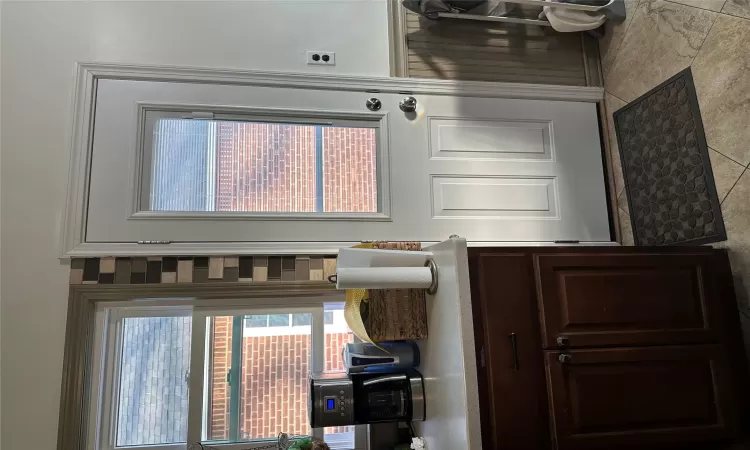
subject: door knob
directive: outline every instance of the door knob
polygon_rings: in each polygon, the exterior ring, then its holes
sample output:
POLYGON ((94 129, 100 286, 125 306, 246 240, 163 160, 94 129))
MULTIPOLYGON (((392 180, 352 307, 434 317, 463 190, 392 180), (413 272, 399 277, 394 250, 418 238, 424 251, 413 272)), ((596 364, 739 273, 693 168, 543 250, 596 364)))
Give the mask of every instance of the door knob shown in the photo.
POLYGON ((417 104, 417 99, 414 97, 410 96, 400 101, 399 106, 400 109, 404 112, 408 113, 413 112, 416 110, 417 104))
POLYGON ((559 362, 565 364, 572 362, 572 355, 568 354, 560 354, 558 357, 559 362))
POLYGON ((556 341, 557 346, 560 347, 567 347, 569 344, 569 340, 567 336, 557 336, 556 341))
POLYGON ((366 102, 366 107, 371 111, 377 111, 381 109, 382 105, 381 101, 377 98, 369 98, 366 102))

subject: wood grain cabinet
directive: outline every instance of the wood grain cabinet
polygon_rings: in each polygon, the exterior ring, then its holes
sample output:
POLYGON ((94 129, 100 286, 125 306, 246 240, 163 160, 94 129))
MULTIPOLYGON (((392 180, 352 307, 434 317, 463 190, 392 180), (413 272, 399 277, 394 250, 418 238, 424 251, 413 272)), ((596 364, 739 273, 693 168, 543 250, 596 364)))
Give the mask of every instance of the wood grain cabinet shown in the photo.
POLYGON ((729 267, 725 251, 706 248, 606 248, 524 248, 470 249, 469 256, 484 448, 500 450, 680 448, 727 443, 739 433, 738 424, 749 401, 743 386, 747 373, 729 267))
POLYGON ((552 420, 558 449, 600 449, 626 445, 637 447, 648 444, 662 444, 729 437, 734 433, 733 414, 728 386, 728 369, 721 345, 692 345, 627 348, 610 348, 545 352, 552 420))
POLYGON ((542 321, 543 340, 546 348, 573 347, 588 347, 718 342, 720 334, 720 301, 712 255, 703 254, 683 254, 675 255, 653 254, 534 254, 535 275, 542 321))

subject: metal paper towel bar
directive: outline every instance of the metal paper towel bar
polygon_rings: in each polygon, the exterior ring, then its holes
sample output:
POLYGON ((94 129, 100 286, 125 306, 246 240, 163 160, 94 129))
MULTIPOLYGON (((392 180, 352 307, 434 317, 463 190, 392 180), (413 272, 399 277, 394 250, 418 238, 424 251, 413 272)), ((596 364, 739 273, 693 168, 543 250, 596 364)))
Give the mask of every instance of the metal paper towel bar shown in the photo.
MULTIPOLYGON (((432 281, 430 286, 425 289, 427 294, 433 295, 437 292, 438 286, 438 268, 436 263, 432 259, 428 259, 425 264, 425 267, 429 267, 431 274, 432 281)), ((337 280, 337 274, 335 273, 327 277, 328 281, 333 284, 336 284, 337 280)))

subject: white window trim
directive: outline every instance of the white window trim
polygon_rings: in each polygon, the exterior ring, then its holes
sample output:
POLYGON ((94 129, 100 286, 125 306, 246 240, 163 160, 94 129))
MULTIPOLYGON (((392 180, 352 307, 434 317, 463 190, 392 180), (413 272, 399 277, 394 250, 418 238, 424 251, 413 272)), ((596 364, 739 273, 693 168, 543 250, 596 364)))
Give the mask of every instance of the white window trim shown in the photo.
POLYGON ((247 86, 292 87, 365 92, 402 93, 498 98, 600 102, 603 98, 603 89, 598 87, 561 86, 512 83, 496 83, 419 79, 383 78, 280 73, 224 69, 200 69, 96 63, 78 63, 74 99, 72 144, 64 223, 61 241, 61 257, 114 256, 176 255, 271 254, 334 254, 338 248, 352 245, 356 242, 262 242, 184 243, 140 245, 136 243, 85 243, 85 233, 91 151, 90 141, 93 135, 94 99, 98 80, 109 79, 171 81, 243 85, 247 86))
MULTIPOLYGON (((121 341, 122 319, 144 317, 186 317, 192 315, 192 308, 183 306, 176 307, 166 306, 155 308, 137 307, 109 308, 97 311, 97 329, 101 330, 96 336, 94 342, 95 353, 93 367, 98 369, 94 375, 94 384, 97 388, 92 396, 90 420, 89 424, 96 424, 90 428, 89 450, 113 450, 124 447, 115 447, 116 431, 114 424, 118 421, 116 407, 119 402, 119 377, 114 376, 120 372, 121 362, 121 341)), ((183 444, 165 444, 149 445, 149 449, 160 450, 183 450, 187 447, 183 444)))
MULTIPOLYGON (((138 114, 139 120, 137 141, 138 143, 137 160, 134 165, 141 168, 138 172, 133 174, 133 199, 130 219, 151 220, 158 218, 167 218, 223 220, 252 219, 275 220, 309 219, 338 221, 345 220, 389 221, 391 212, 388 168, 389 162, 387 138, 387 118, 386 114, 286 109, 278 108, 222 107, 201 105, 181 105, 138 102, 138 114), (162 211, 150 210, 145 206, 149 204, 149 189, 152 179, 153 133, 156 122, 161 119, 185 119, 196 113, 204 113, 213 116, 209 120, 214 123, 233 120, 245 123, 263 123, 297 125, 321 125, 332 127, 370 128, 376 131, 378 211, 364 213, 352 212, 338 213, 316 212, 311 213, 295 212, 276 213, 272 212, 238 211, 162 211)), ((210 181, 215 179, 215 172, 208 170, 210 181)))
MULTIPOLYGON (((293 314, 289 313, 289 325, 285 326, 279 326, 269 325, 265 327, 252 327, 243 322, 243 336, 248 337, 275 336, 296 335, 307 334, 308 325, 298 326, 293 325, 293 314)), ((348 329, 345 319, 343 309, 335 310, 324 310, 324 328, 326 334, 339 333, 346 333, 348 329), (325 312, 331 312, 333 316, 333 324, 325 324, 325 312)), ((270 315, 267 312, 262 315, 270 315)))
MULTIPOLYGON (((314 372, 323 370, 325 362, 325 344, 324 303, 341 303, 341 294, 333 294, 299 298, 289 297, 288 307, 279 308, 279 299, 270 298, 240 299, 212 302, 211 306, 193 299, 179 299, 179 305, 175 305, 177 299, 149 300, 147 304, 133 306, 132 302, 114 302, 98 307, 95 316, 95 333, 93 343, 91 383, 93 387, 89 403, 87 450, 121 450, 126 447, 115 447, 119 380, 117 375, 121 363, 120 342, 122 319, 134 317, 192 317, 191 356, 188 396, 199 401, 189 401, 187 425, 188 432, 187 443, 149 445, 129 448, 146 448, 156 450, 186 450, 191 443, 204 440, 206 431, 203 422, 207 399, 204 383, 208 365, 204 362, 208 338, 207 330, 209 317, 222 316, 245 315, 255 312, 264 314, 285 313, 312 313, 311 335, 320 337, 312 340, 311 367, 314 372)), ((224 450, 251 449, 268 445, 273 439, 233 443, 211 442, 210 446, 224 450)), ((367 450, 367 426, 355 426, 355 450, 367 450)), ((313 429, 313 436, 323 438, 323 428, 313 429)))

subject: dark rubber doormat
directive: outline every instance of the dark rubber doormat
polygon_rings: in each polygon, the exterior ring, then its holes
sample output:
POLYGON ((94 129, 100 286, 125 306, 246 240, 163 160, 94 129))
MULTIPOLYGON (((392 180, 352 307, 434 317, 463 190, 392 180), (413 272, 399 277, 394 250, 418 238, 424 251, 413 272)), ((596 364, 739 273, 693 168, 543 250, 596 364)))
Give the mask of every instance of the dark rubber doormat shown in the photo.
POLYGON ((635 245, 701 244, 726 240, 726 234, 711 166, 692 74, 689 67, 616 112, 614 120, 620 153, 635 245))

